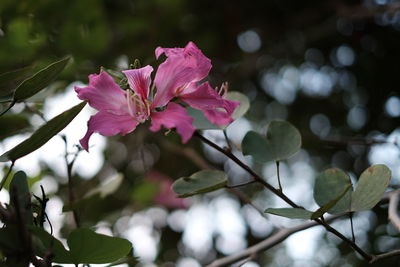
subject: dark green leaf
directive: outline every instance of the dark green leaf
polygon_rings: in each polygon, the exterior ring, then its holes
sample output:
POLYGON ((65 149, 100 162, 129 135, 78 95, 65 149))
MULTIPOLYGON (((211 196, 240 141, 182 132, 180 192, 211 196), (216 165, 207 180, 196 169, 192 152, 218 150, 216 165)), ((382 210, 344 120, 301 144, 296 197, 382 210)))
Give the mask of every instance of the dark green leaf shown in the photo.
POLYGON ((53 261, 59 263, 73 263, 73 261, 69 251, 64 248, 63 244, 59 240, 55 238, 46 231, 39 227, 33 226, 28 229, 32 233, 33 239, 33 247, 37 255, 42 257, 50 253, 54 256, 53 261))
MULTIPOLYGON (((339 169, 335 168, 331 168, 324 171, 319 174, 316 179, 314 186, 314 198, 317 203, 320 207, 323 207, 330 203, 331 203, 349 187, 351 188, 351 184, 350 177, 343 171, 339 169)), ((328 210, 329 213, 335 214, 350 211, 352 190, 349 190, 333 207, 328 210)))
POLYGON ((31 197, 30 193, 26 174, 22 171, 15 172, 15 174, 11 182, 9 187, 10 197, 10 203, 15 209, 19 211, 24 221, 28 224, 33 224, 33 220, 31 206, 31 197))
POLYGON ((313 213, 312 211, 304 210, 306 209, 296 208, 270 208, 263 211, 266 213, 274 214, 275 215, 293 219, 310 219, 313 213))
POLYGON ((81 263, 86 264, 101 264, 113 262, 127 255, 132 248, 131 243, 127 240, 121 238, 108 236, 97 233, 89 229, 84 228, 80 228, 73 231, 69 236, 67 240, 70 250, 71 256, 75 264, 81 263))
POLYGON ((139 263, 139 259, 137 257, 131 256, 126 256, 106 266, 107 267, 109 267, 122 264, 128 264, 130 266, 135 266, 139 263))
POLYGON ((31 137, 27 139, 15 147, 0 156, 0 162, 14 161, 34 151, 42 146, 49 140, 68 125, 78 114, 82 110, 86 103, 87 102, 83 102, 60 114, 48 122, 33 133, 31 137))
POLYGON ((346 189, 338 196, 334 199, 328 202, 328 203, 321 207, 316 211, 312 214, 311 219, 315 219, 322 216, 325 213, 329 211, 342 199, 352 186, 350 185, 348 185, 346 189))
POLYGON ((177 180, 173 183, 172 188, 173 191, 179 195, 177 196, 182 198, 187 197, 198 194, 202 194, 213 191, 217 190, 224 187, 227 183, 227 176, 224 172, 215 170, 204 170, 195 173, 189 177, 184 177, 177 180))
POLYGON ((358 211, 371 209, 379 202, 383 195, 390 181, 391 177, 391 171, 387 166, 379 164, 380 165, 374 165, 366 169, 361 175, 356 186, 355 190, 352 195, 351 210, 354 211, 358 211))
POLYGON ((299 150, 301 146, 301 136, 298 130, 293 125, 286 121, 276 120, 270 123, 268 127, 266 136, 265 138, 253 131, 249 132, 242 141, 243 154, 253 156, 255 160, 260 162, 275 161, 280 161, 289 158, 299 150))
POLYGON ((0 74, 0 98, 2 98, 6 96, 11 96, 11 100, 13 99, 12 97, 14 93, 15 88, 27 77, 31 69, 30 67, 25 67, 18 69, 14 70, 0 74))
POLYGON ((242 151, 244 155, 251 155, 254 159, 255 160, 259 162, 265 162, 273 160, 270 153, 267 152, 269 148, 268 144, 263 136, 262 136, 256 132, 252 131, 249 131, 245 136, 243 140, 242 141, 242 151))
POLYGON ((25 80, 16 88, 14 95, 14 101, 19 102, 28 98, 34 95, 52 83, 58 76, 63 70, 69 61, 70 57, 66 57, 51 64, 25 80))
POLYGON ((20 114, 11 114, 9 115, 1 116, 0 119, 0 125, 7 125, 7 127, 0 127, 0 140, 4 139, 5 138, 25 131, 30 127, 30 123, 27 117, 20 114))

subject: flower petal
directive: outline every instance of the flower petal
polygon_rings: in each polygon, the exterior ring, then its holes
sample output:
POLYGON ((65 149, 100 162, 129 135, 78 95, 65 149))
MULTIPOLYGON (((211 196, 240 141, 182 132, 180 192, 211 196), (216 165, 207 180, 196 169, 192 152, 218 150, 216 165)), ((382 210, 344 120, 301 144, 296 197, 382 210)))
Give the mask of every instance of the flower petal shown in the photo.
POLYGON ((155 132, 160 130, 162 126, 169 129, 176 128, 176 130, 181 136, 183 143, 186 143, 192 136, 195 130, 194 126, 192 124, 193 118, 189 116, 184 108, 178 104, 174 103, 169 103, 167 107, 164 111, 160 112, 155 112, 151 114, 152 122, 150 130, 155 132))
POLYGON ((102 110, 99 111, 99 112, 91 117, 88 122, 88 129, 84 137, 80 141, 80 143, 85 150, 89 151, 88 147, 89 139, 93 133, 99 133, 105 136, 111 136, 116 135, 120 133, 123 135, 133 131, 139 123, 129 115, 118 115, 102 110))
POLYGON ((138 69, 134 69, 122 71, 125 75, 127 77, 130 88, 144 99, 148 99, 149 93, 149 89, 151 81, 151 77, 150 76, 153 70, 153 68, 149 65, 146 66, 138 69))
POLYGON ((156 50, 156 55, 157 59, 163 53, 168 57, 159 67, 156 74, 154 82, 156 86, 157 90, 154 101, 153 106, 158 107, 164 106, 174 97, 179 95, 189 83, 197 82, 205 78, 208 74, 211 68, 211 62, 193 42, 189 42, 185 48, 164 48, 158 47, 156 50))
POLYGON ((74 87, 79 99, 88 101, 89 105, 98 110, 112 110, 115 114, 127 113, 127 106, 125 94, 125 91, 120 88, 109 74, 105 72, 100 72, 100 74, 93 74, 89 75, 89 85, 86 87, 74 87))
POLYGON ((185 91, 180 95, 180 99, 192 107, 203 111, 204 114, 209 121, 215 124, 220 126, 229 124, 233 120, 231 116, 236 108, 240 103, 235 101, 227 100, 221 96, 206 82, 199 85, 191 84, 186 91, 185 91))

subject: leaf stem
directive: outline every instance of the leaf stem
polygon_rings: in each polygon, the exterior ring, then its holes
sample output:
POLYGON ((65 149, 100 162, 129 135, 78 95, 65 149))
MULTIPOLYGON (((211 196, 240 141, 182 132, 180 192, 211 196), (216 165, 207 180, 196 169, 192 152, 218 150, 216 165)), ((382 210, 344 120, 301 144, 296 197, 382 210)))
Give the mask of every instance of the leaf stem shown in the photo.
POLYGON ((12 161, 12 162, 7 173, 3 178, 0 184, 0 191, 2 190, 13 168, 15 163, 15 161, 12 161))
POLYGON ((228 137, 226 129, 223 129, 223 134, 227 144, 227 148, 228 147, 231 152, 232 150, 232 145, 228 137))
POLYGON ((349 215, 351 230, 352 236, 352 240, 355 244, 356 240, 354 231, 353 220, 353 214, 355 213, 351 212, 350 211, 349 215))
POLYGON ((279 169, 280 162, 278 161, 276 161, 277 172, 277 176, 279 188, 280 191, 283 191, 280 178, 280 167, 279 169))

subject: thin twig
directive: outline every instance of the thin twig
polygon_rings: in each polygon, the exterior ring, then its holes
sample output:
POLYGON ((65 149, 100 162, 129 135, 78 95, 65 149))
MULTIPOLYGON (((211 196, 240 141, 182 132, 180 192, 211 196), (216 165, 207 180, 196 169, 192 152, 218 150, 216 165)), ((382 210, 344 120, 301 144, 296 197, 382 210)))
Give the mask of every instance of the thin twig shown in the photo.
POLYGON ((12 162, 7 173, 3 178, 0 184, 0 191, 2 190, 13 168, 15 163, 15 161, 12 161, 12 162))
MULTIPOLYGON (((318 225, 317 221, 309 221, 304 223, 303 223, 294 227, 288 228, 283 228, 279 230, 274 234, 266 239, 235 254, 220 258, 214 261, 206 267, 212 267, 227 266, 238 261, 246 258, 251 257, 261 252, 269 249, 280 243, 290 236, 298 232, 318 225)), ((339 214, 341 215, 336 215, 328 217, 326 221, 330 222, 344 215, 345 214, 339 214)))
POLYGON ((226 188, 231 188, 229 189, 234 188, 235 188, 249 185, 257 182, 256 180, 253 180, 239 184, 231 185, 226 185, 226 188))
MULTIPOLYGON (((69 204, 73 204, 76 199, 75 192, 73 187, 72 174, 72 169, 75 161, 78 155, 78 153, 75 154, 73 159, 70 161, 68 161, 68 145, 67 140, 65 136, 61 136, 64 141, 65 145, 65 161, 67 168, 68 188, 68 190, 69 204)), ((80 221, 79 216, 76 210, 73 209, 73 216, 76 227, 79 228, 80 226, 80 221)))
POLYGON ((232 145, 228 137, 226 129, 223 129, 223 134, 227 144, 228 149, 231 151, 232 151, 232 145))
POLYGON ((400 230, 400 218, 398 214, 398 204, 399 200, 400 190, 394 190, 396 191, 392 191, 389 197, 389 204, 388 213, 388 217, 392 224, 399 230, 400 230))
MULTIPOLYGON (((193 134, 202 140, 203 142, 219 151, 235 162, 237 164, 251 175, 252 175, 254 179, 261 184, 266 188, 286 202, 288 204, 294 208, 304 208, 297 205, 281 191, 275 188, 263 179, 248 166, 239 159, 229 151, 225 150, 203 136, 197 131, 193 134)), ((315 219, 316 222, 325 227, 326 230, 332 233, 341 239, 348 244, 364 258, 365 260, 370 261, 373 257, 364 251, 355 243, 351 240, 346 237, 335 229, 325 222, 319 219, 315 219)))
POLYGON ((350 224, 352 237, 352 240, 355 244, 356 240, 354 229, 353 213, 354 214, 353 212, 350 212, 349 215, 350 224))
POLYGON ((279 165, 280 167, 280 162, 278 161, 276 161, 277 175, 278 182, 279 188, 279 190, 282 192, 283 191, 280 178, 280 170, 279 165))

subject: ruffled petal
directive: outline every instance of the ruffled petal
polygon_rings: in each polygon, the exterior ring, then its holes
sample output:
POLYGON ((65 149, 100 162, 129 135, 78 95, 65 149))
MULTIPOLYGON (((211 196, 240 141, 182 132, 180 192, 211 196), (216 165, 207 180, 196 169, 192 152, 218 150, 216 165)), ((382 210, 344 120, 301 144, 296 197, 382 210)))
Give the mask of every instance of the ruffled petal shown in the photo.
POLYGON ((151 81, 151 77, 150 76, 153 70, 153 68, 149 65, 146 66, 138 69, 134 69, 122 71, 125 75, 127 77, 130 88, 144 99, 148 99, 149 93, 149 89, 151 81))
POLYGON ((200 85, 192 84, 189 86, 187 90, 180 95, 180 99, 192 107, 203 111, 204 114, 209 121, 215 124, 220 126, 229 124, 233 120, 231 116, 236 108, 240 103, 235 101, 227 100, 220 96, 207 82, 200 85))
POLYGON ((164 48, 158 47, 156 50, 156 55, 157 59, 163 53, 168 57, 159 67, 156 74, 154 82, 156 86, 157 90, 153 104, 154 107, 159 107, 164 106, 174 97, 179 95, 190 83, 199 81, 205 78, 208 74, 211 68, 211 62, 193 42, 189 42, 185 48, 164 48))
POLYGON ((117 114, 127 113, 127 107, 126 96, 125 91, 120 88, 109 74, 105 72, 100 72, 100 74, 93 74, 89 75, 89 85, 85 87, 76 87, 74 88, 78 95, 79 99, 88 101, 89 105, 94 108, 98 110, 107 110, 112 111, 117 114))
POLYGON ((120 133, 123 135, 133 131, 139 123, 129 115, 118 115, 101 110, 99 112, 91 117, 88 122, 88 129, 84 137, 80 141, 81 146, 87 151, 89 151, 88 147, 89 139, 93 133, 99 133, 105 136, 111 136, 116 135, 120 133))
POLYGON ((194 126, 192 124, 193 118, 189 116, 184 108, 178 104, 174 103, 169 103, 166 109, 161 112, 155 112, 151 114, 152 123, 150 129, 150 130, 155 132, 160 130, 162 125, 163 126, 168 129, 176 128, 176 131, 180 134, 182 139, 182 143, 186 143, 192 136, 195 130, 194 126))

